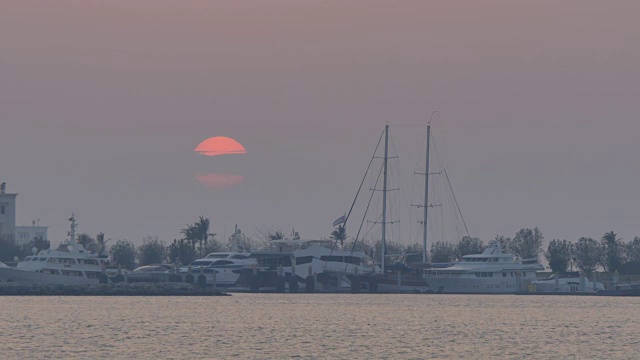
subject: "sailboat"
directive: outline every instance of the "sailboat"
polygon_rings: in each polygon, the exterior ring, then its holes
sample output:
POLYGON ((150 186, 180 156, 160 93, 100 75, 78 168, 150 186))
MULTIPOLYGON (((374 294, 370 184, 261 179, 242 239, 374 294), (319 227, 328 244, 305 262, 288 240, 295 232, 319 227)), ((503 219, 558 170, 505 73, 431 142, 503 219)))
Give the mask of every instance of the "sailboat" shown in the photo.
POLYGON ((429 199, 428 194, 429 182, 431 123, 427 124, 427 140, 425 174, 424 203, 418 206, 423 209, 423 220, 422 263, 414 267, 410 267, 402 263, 397 263, 389 265, 386 264, 387 253, 386 248, 387 203, 388 181, 389 139, 389 125, 385 125, 385 139, 383 165, 383 192, 382 219, 381 223, 382 229, 382 252, 381 263, 382 273, 376 277, 377 289, 379 293, 430 293, 434 292, 424 280, 422 275, 427 262, 428 212, 429 207, 428 203, 429 199))

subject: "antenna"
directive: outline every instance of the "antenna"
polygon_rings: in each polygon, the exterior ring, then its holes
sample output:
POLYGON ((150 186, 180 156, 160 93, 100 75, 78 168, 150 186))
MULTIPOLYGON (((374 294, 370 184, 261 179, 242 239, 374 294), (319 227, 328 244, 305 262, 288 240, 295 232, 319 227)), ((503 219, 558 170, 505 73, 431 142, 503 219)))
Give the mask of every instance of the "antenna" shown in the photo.
POLYGON ((383 170, 383 202, 382 225, 382 250, 381 265, 382 273, 385 274, 385 267, 386 245, 386 215, 387 195, 388 161, 389 124, 385 125, 385 142, 383 170))
POLYGON ((75 245, 76 243, 76 238, 75 240, 76 235, 76 231, 77 225, 74 212, 73 214, 72 212, 72 216, 69 220, 71 223, 70 228, 70 232, 69 230, 68 234, 70 238, 69 241, 71 245, 75 245))

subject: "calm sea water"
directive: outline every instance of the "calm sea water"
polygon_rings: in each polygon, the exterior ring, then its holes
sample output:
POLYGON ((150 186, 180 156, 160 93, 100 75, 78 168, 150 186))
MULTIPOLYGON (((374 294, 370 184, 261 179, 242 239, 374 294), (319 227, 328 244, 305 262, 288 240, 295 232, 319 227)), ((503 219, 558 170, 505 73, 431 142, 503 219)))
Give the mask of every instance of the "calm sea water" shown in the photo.
POLYGON ((185 359, 190 358, 216 359, 220 358, 263 359, 292 358, 483 359, 487 358, 584 359, 640 359, 640 298, 515 296, 415 295, 236 294, 231 297, 188 298, 166 297, 0 297, 0 359, 12 359, 165 358, 185 359))

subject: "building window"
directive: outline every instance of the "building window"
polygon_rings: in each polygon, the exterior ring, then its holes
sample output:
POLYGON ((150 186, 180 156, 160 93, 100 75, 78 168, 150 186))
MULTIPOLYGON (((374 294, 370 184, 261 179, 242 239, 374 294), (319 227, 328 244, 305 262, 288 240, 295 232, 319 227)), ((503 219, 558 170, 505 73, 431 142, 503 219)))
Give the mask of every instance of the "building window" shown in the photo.
POLYGON ((0 205, 0 214, 4 215, 6 212, 6 206, 4 205, 0 205))
POLYGON ((20 232, 19 235, 19 239, 22 240, 29 240, 29 233, 27 232, 20 232))

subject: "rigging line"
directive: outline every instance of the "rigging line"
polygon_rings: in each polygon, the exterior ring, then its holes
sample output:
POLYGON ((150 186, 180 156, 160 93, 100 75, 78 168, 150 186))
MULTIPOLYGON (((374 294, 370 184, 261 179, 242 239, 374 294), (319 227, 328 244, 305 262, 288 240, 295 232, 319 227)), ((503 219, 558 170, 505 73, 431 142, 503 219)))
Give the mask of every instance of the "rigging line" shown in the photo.
POLYGON ((394 124, 393 127, 423 127, 426 125, 422 124, 394 124))
MULTIPOLYGON (((400 188, 402 184, 406 189, 406 182, 404 182, 404 178, 402 176, 399 153, 397 149, 396 144, 395 137, 392 137, 391 142, 394 151, 396 155, 396 159, 397 167, 396 172, 397 174, 398 188, 400 188)), ((402 204, 402 198, 404 198, 405 203, 409 203, 406 197, 406 194, 403 190, 398 192, 402 195, 397 197, 399 199, 394 199, 393 204, 397 206, 397 216, 399 220, 402 214, 401 210, 402 204)), ((397 227, 398 235, 398 242, 402 241, 402 223, 397 227)))
MULTIPOLYGON (((449 187, 445 188, 444 180, 439 177, 433 180, 433 184, 434 193, 436 187, 441 191, 439 198, 441 206, 439 214, 441 218, 441 232, 442 240, 444 241, 446 234, 446 229, 444 216, 444 212, 450 212, 451 218, 453 222, 452 224, 458 237, 460 232, 458 227, 459 221, 459 216, 451 196, 449 187), (444 209, 445 203, 446 199, 447 204, 451 204, 451 207, 447 206, 447 210, 444 209)), ((444 168, 445 162, 439 150, 439 139, 432 135, 432 138, 434 162, 441 173, 444 168)))
MULTIPOLYGON (((415 160, 416 162, 416 166, 413 168, 417 167, 417 160, 412 157, 405 147, 403 147, 401 142, 396 141, 395 137, 391 137, 391 142, 393 149, 396 153, 397 156, 396 161, 398 164, 398 172, 397 170, 398 184, 399 186, 405 189, 409 189, 406 178, 401 170, 400 157, 399 149, 405 152, 410 161, 415 160)), ((413 240, 412 233, 412 223, 411 206, 412 202, 407 198, 407 191, 401 191, 400 199, 396 202, 398 207, 398 216, 407 212, 399 210, 405 205, 409 208, 409 212, 410 220, 408 224, 409 232, 409 243, 413 240)), ((398 226, 398 241, 403 242, 402 234, 402 230, 403 226, 398 226)), ((415 186, 412 186, 411 189, 413 191, 415 186)), ((415 177, 413 177, 414 183, 415 185, 415 177)))
POLYGON ((452 185, 449 178, 446 169, 447 168, 443 169, 443 170, 448 183, 451 190, 456 207, 459 213, 465 228, 466 234, 466 235, 470 237, 470 234, 467 226, 460 208, 456 197, 452 187, 452 185))
MULTIPOLYGON (((354 240, 350 254, 350 256, 352 256, 356 246, 360 234, 368 213, 368 210, 375 193, 375 191, 371 191, 371 195, 364 213, 362 221, 359 227, 358 231, 354 240)), ((378 182, 383 171, 383 166, 381 166, 375 183, 376 187, 377 187, 378 182)), ((345 264, 345 273, 348 265, 349 264, 345 264)), ((327 265, 326 261, 324 266, 325 266, 327 265)), ((324 267, 323 268, 324 271, 324 267)))
MULTIPOLYGON (((444 206, 440 206, 435 215, 433 216, 437 218, 438 214, 440 217, 440 224, 441 226, 440 231, 441 241, 444 242, 445 240, 445 233, 446 229, 444 217, 444 206)), ((442 199, 441 197, 440 201, 441 205, 443 203, 442 199)))
POLYGON ((367 175, 374 160, 375 156, 380 144, 384 134, 384 131, 381 135, 374 151, 374 153, 368 165, 364 175, 353 202, 350 208, 344 223, 344 227, 345 226, 354 207, 358 196, 366 179, 367 175))
MULTIPOLYGON (((368 229, 362 237, 363 239, 367 237, 375 227, 374 225, 377 223, 378 223, 382 216, 382 214, 381 214, 371 222, 374 224, 368 229)), ((363 242, 365 241, 363 240, 362 240, 363 242)))
MULTIPOLYGON (((350 215, 353 210, 360 192, 365 181, 366 181, 367 175, 374 160, 380 144, 382 139, 384 135, 384 130, 380 136, 379 140, 376 146, 372 157, 368 165, 360 185, 358 189, 355 197, 352 203, 348 213, 342 226, 346 229, 346 225, 348 221, 350 215)), ((330 254, 331 255, 335 249, 337 245, 338 240, 337 238, 332 247, 330 254)), ((345 241, 346 239, 346 230, 345 232, 345 241)))

